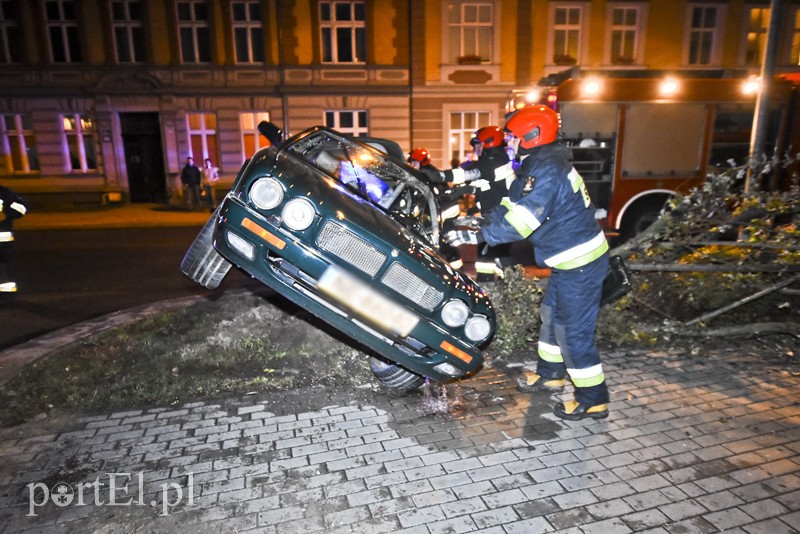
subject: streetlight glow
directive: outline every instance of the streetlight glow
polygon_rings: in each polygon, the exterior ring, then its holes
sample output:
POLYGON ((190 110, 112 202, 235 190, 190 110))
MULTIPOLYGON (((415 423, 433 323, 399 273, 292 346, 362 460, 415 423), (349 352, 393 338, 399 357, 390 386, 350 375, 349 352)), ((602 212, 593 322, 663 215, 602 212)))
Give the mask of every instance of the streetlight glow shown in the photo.
POLYGON ((666 78, 661 82, 659 89, 660 94, 665 97, 669 97, 674 95, 678 92, 679 86, 678 80, 674 78, 666 78))

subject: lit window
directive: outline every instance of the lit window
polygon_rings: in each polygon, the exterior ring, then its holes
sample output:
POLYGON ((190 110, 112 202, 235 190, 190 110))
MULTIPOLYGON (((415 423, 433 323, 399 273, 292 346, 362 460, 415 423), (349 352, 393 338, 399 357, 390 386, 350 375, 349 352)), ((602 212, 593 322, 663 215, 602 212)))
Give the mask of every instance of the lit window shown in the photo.
POLYGON ((270 116, 268 112, 244 112, 240 114, 240 126, 242 138, 243 160, 251 157, 257 150, 270 144, 268 140, 257 131, 258 124, 262 121, 269 121, 270 116))
POLYGON ((367 111, 363 110, 348 111, 325 111, 325 125, 331 128, 355 137, 359 137, 368 135, 368 116, 367 111))
POLYGON ((186 63, 210 63, 210 43, 209 20, 209 11, 207 3, 203 0, 190 0, 176 2, 181 56, 181 62, 186 63))
POLYGON ((187 116, 187 130, 189 142, 189 154, 193 157, 195 161, 202 161, 209 158, 213 161, 219 161, 218 154, 217 122, 216 115, 212 113, 189 113, 187 116))
POLYGON ((263 63, 265 58, 263 25, 261 17, 261 0, 249 0, 247 1, 236 1, 231 4, 232 12, 235 54, 235 62, 240 63, 263 63))
POLYGON ((487 111, 460 111, 456 112, 450 112, 450 126, 448 134, 449 143, 448 152, 451 159, 450 164, 454 167, 472 158, 473 154, 472 147, 470 142, 477 130, 485 126, 491 125, 491 113, 487 111))
POLYGON ((20 52, 22 48, 19 44, 20 40, 20 35, 17 23, 18 17, 16 1, 11 0, 2 0, 0 3, 0 63, 7 64, 21 62, 20 52))
POLYGON ((140 63, 145 61, 145 43, 142 19, 142 6, 140 0, 111 0, 111 15, 116 59, 118 63, 140 63))
POLYGON ((322 48, 322 61, 329 63, 362 63, 366 61, 365 1, 321 1, 319 5, 320 24, 322 48))
POLYGON ((552 51, 551 62, 556 65, 576 65, 580 60, 580 53, 582 33, 583 6, 555 6, 552 11, 552 51))
POLYGON ((689 46, 687 64, 693 66, 705 66, 717 63, 716 52, 719 30, 720 13, 718 6, 700 6, 690 6, 689 41, 689 46))
POLYGON ((494 22, 493 13, 493 4, 484 2, 453 2, 448 2, 448 29, 449 63, 472 63, 489 62, 493 60, 494 22))
POLYGON ((49 40, 51 59, 54 63, 80 63, 82 59, 80 49, 75 7, 75 2, 71 0, 46 0, 44 3, 47 32, 49 40))
POLYGON ((85 114, 69 114, 62 117, 66 155, 69 161, 69 170, 77 172, 96 171, 97 163, 94 136, 95 126, 93 117, 85 114))
POLYGON ((640 7, 613 7, 611 11, 610 40, 610 60, 611 64, 625 65, 634 64, 639 62, 640 25, 643 19, 640 7))
POLYGON ((39 170, 39 162, 38 153, 30 116, 26 115, 3 115, 0 121, 0 134, 2 138, 0 146, 4 155, 5 173, 30 173, 39 170))
POLYGON ((769 24, 770 12, 770 8, 750 8, 749 13, 747 31, 747 37, 745 61, 747 65, 760 65, 762 61, 763 56, 766 45, 767 32, 769 24))

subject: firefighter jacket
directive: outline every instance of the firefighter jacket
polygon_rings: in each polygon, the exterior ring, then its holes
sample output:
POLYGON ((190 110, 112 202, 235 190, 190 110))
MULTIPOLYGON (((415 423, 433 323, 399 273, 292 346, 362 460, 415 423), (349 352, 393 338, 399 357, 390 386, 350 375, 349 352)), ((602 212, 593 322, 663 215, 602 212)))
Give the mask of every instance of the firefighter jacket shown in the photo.
POLYGON ((581 267, 595 260, 607 251, 609 247, 603 232, 595 218, 595 212, 582 178, 571 164, 569 148, 557 143, 552 143, 533 149, 532 153, 523 160, 517 171, 518 179, 513 182, 507 199, 503 200, 502 207, 491 214, 490 219, 481 231, 483 238, 491 245, 515 241, 525 237, 533 244, 536 262, 538 266, 565 270, 581 267))
POLYGON ((20 196, 10 189, 0 186, 0 212, 3 214, 0 217, 0 244, 5 243, 9 243, 14 240, 13 229, 13 221, 25 215, 27 211, 27 204, 20 196))
POLYGON ((484 217, 499 206, 503 198, 507 196, 509 187, 515 176, 513 168, 504 147, 495 147, 485 150, 478 160, 467 163, 461 168, 456 168, 441 172, 445 181, 457 184, 468 183, 476 189, 476 196, 481 212, 484 217))

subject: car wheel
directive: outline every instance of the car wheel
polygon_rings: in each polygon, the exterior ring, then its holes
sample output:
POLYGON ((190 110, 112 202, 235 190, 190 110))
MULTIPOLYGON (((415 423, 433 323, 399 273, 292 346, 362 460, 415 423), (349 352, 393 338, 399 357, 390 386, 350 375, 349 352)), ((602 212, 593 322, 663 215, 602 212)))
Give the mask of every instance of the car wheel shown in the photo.
POLYGON ((216 212, 205 224, 195 239, 181 262, 181 271, 188 277, 199 284, 209 289, 214 289, 218 287, 230 269, 232 264, 217 252, 213 245, 213 236, 214 224, 216 217, 216 212))
POLYGON ((394 364, 387 363, 375 357, 370 357, 370 367, 373 373, 391 395, 397 396, 401 396, 420 387, 425 382, 425 378, 416 374, 410 372, 394 364))

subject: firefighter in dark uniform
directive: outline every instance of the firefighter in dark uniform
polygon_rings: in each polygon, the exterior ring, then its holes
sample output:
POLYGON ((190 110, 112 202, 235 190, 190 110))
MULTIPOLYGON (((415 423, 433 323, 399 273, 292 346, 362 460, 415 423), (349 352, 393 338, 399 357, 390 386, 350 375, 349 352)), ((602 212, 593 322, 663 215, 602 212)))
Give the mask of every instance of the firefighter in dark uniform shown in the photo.
POLYGON ((446 236, 451 244, 467 242, 496 244, 527 238, 532 242, 537 265, 551 268, 551 275, 541 304, 541 321, 536 372, 526 371, 517 383, 525 391, 561 391, 568 375, 574 386, 574 401, 555 404, 555 416, 570 420, 607 418, 609 395, 599 354, 595 344, 595 332, 603 281, 608 270, 608 244, 595 216, 595 211, 580 175, 571 164, 569 149, 557 141, 559 126, 559 115, 548 106, 536 105, 519 109, 508 117, 504 129, 513 136, 509 142, 521 162, 507 199, 479 232, 458 231, 446 236))
MULTIPOLYGON (((478 159, 467 163, 461 167, 443 171, 442 176, 444 181, 456 184, 467 183, 474 187, 477 200, 475 207, 468 212, 469 217, 455 221, 456 226, 463 225, 479 225, 488 220, 490 214, 500 206, 502 201, 508 194, 508 189, 516 176, 507 152, 504 132, 498 126, 488 126, 477 130, 471 142, 474 152, 478 159)), ((480 246, 475 267, 479 280, 492 279, 496 276, 502 276, 503 268, 511 265, 511 243, 504 243, 493 246, 480 246)))
POLYGON ((27 213, 27 205, 23 199, 12 190, 0 185, 0 303, 11 302, 16 295, 17 287, 14 266, 14 244, 13 221, 27 213))
MULTIPOLYGON (((407 155, 407 161, 409 165, 422 171, 434 185, 433 190, 438 196, 441 206, 441 220, 442 234, 455 228, 453 222, 461 214, 458 201, 460 193, 444 187, 440 171, 433 165, 429 151, 421 147, 416 147, 407 155)), ((440 246, 439 251, 448 262, 451 267, 456 270, 462 268, 463 262, 457 248, 443 242, 440 246)))

